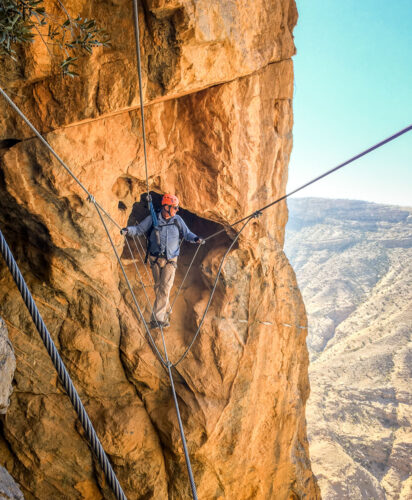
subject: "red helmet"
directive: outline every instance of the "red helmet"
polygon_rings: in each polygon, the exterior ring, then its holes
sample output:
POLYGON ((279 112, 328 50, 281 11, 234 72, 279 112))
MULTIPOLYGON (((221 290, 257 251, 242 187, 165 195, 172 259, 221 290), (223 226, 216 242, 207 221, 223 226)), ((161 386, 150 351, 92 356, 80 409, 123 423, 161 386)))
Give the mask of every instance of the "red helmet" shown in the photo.
POLYGON ((164 196, 162 198, 162 206, 165 205, 173 206, 178 208, 179 202, 178 198, 174 195, 170 194, 164 194, 164 196))

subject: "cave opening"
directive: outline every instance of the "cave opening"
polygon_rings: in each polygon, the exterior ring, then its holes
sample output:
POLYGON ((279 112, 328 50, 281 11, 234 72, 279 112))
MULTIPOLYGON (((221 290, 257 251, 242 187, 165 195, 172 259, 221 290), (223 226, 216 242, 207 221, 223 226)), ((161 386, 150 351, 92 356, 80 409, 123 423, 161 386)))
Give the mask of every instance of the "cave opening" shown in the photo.
MULTIPOLYGON (((210 266, 205 263, 211 250, 222 256, 233 240, 235 234, 234 230, 214 221, 200 217, 194 213, 179 206, 179 214, 190 230, 201 238, 205 238, 223 229, 224 231, 201 246, 197 256, 183 286, 180 299, 176 301, 174 309, 178 316, 185 316, 185 322, 191 322, 191 318, 181 309, 181 314, 177 311, 184 307, 185 302, 192 302, 210 288, 202 278, 201 266, 210 266)), ((148 264, 149 274, 145 271, 142 261, 142 247, 146 252, 146 236, 140 236, 141 245, 135 245, 133 240, 129 238, 129 244, 133 255, 131 256, 129 247, 126 243, 123 248, 122 257, 128 270, 131 276, 135 271, 134 266, 137 266, 147 289, 153 288, 150 284, 151 274, 148 264), (136 247, 139 246, 140 256, 136 247)), ((176 292, 183 280, 198 245, 183 240, 180 250, 180 254, 173 288, 170 297, 171 304, 176 292)), ((139 202, 134 203, 127 222, 128 226, 136 225, 149 215, 146 198, 146 192, 141 197, 139 202)), ((150 192, 155 210, 160 210, 162 195, 155 192, 150 192)), ((138 282, 135 286, 137 291, 142 288, 138 282)), ((237 242, 232 249, 238 248, 237 242)), ((154 294, 150 294, 152 300, 154 300, 154 294)), ((209 267, 206 272, 211 273, 209 267)))

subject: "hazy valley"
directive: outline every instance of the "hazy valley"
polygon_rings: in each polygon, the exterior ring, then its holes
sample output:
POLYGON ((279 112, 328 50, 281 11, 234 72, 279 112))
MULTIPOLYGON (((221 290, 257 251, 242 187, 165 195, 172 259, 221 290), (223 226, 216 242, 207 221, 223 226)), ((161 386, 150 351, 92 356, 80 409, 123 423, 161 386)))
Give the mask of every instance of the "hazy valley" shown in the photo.
POLYGON ((289 201, 289 217, 285 250, 295 270, 307 310, 309 323, 308 344, 311 360, 310 370, 311 394, 307 409, 308 430, 313 468, 325 499, 411 499, 412 495, 411 457, 412 453, 410 380, 411 376, 412 272, 412 209, 355 201, 308 198, 289 201))

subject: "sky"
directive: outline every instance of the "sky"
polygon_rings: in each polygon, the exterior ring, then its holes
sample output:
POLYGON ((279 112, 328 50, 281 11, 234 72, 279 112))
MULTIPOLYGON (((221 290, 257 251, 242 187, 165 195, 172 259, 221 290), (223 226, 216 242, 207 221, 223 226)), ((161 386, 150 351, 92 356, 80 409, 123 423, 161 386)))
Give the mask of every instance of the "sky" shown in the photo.
MULTIPOLYGON (((412 124, 412 0, 297 0, 299 19, 294 32, 297 53, 294 57, 295 77, 293 147, 289 169, 288 192, 400 130, 412 124)), ((412 130, 401 137, 295 195, 355 199, 412 207, 412 130)))

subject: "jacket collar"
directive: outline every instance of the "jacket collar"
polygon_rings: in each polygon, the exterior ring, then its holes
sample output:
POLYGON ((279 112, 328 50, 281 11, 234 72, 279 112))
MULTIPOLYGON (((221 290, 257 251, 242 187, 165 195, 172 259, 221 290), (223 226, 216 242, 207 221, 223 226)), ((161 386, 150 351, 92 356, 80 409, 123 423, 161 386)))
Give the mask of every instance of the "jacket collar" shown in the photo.
POLYGON ((176 217, 176 215, 167 219, 164 218, 161 211, 160 210, 158 217, 159 220, 163 223, 168 224, 173 221, 176 217))

